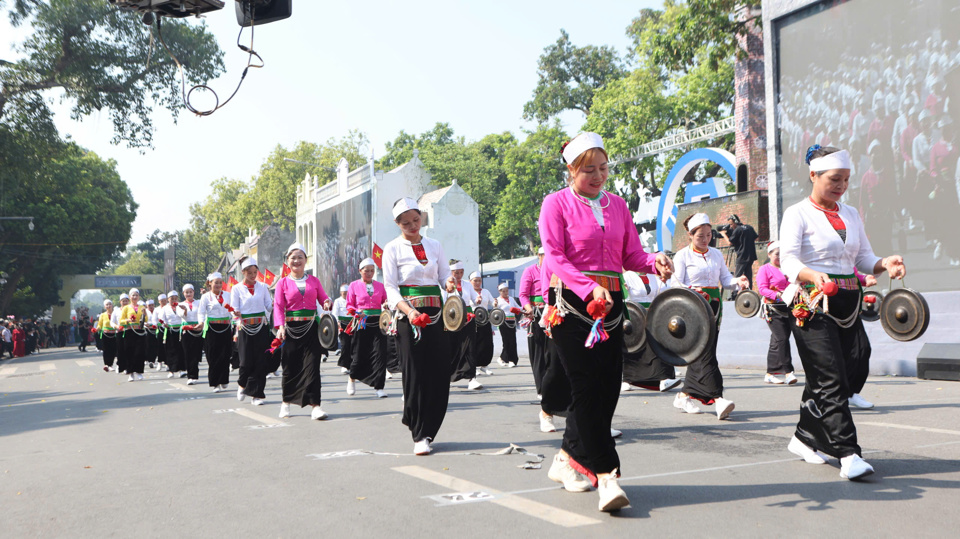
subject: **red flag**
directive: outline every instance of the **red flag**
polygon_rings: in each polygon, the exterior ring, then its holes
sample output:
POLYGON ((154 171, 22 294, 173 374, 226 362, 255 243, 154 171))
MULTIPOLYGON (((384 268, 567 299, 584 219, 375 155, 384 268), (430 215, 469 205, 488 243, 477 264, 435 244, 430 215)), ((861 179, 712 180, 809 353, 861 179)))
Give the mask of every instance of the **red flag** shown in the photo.
POLYGON ((283 278, 291 274, 292 270, 285 264, 283 264, 281 274, 281 278, 283 278))
POLYGON ((232 289, 232 285, 229 281, 229 279, 223 283, 222 290, 223 292, 230 293, 232 289))
POLYGON ((378 268, 382 268, 382 259, 383 249, 374 242, 373 253, 373 258, 378 268))
POLYGON ((261 282, 265 282, 265 277, 263 273, 259 271, 258 272, 256 279, 257 281, 261 282))
POLYGON ((269 269, 265 269, 264 271, 265 281, 264 281, 268 286, 272 286, 273 283, 275 279, 275 274, 272 273, 269 269))

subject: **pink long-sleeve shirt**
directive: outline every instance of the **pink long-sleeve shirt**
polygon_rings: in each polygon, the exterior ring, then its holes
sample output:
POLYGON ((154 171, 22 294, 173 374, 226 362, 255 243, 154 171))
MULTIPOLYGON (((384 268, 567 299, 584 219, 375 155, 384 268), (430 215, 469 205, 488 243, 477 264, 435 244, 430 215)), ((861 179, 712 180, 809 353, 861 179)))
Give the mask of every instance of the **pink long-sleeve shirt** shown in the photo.
POLYGON ((531 297, 542 295, 540 291, 541 271, 541 266, 537 264, 533 264, 525 269, 521 277, 519 291, 520 302, 523 307, 533 303, 531 297))
POLYGON ((599 225, 590 206, 582 202, 569 187, 546 196, 542 205, 539 222, 539 229, 545 252, 545 261, 564 284, 585 301, 598 284, 583 274, 582 271, 607 271, 620 273, 625 270, 631 270, 641 273, 655 273, 655 254, 645 253, 625 200, 618 196, 605 191, 609 203, 602 209, 604 228, 599 225))
POLYGON ((309 274, 306 278, 305 292, 301 294, 296 283, 289 276, 281 279, 275 290, 273 323, 276 329, 285 322, 285 315, 286 311, 309 310, 318 310, 318 305, 321 305, 329 299, 318 278, 309 274))
POLYGON ((788 280, 781 270, 772 264, 769 263, 762 266, 759 270, 757 274, 756 280, 759 292, 762 296, 772 301, 777 301, 778 297, 777 292, 782 292, 789 284, 788 280))
POLYGON ((369 309, 381 309, 383 304, 387 301, 387 297, 385 288, 383 284, 377 281, 372 281, 373 291, 372 296, 368 291, 367 285, 361 278, 349 284, 346 301, 346 306, 348 310, 352 308, 357 311, 369 309))

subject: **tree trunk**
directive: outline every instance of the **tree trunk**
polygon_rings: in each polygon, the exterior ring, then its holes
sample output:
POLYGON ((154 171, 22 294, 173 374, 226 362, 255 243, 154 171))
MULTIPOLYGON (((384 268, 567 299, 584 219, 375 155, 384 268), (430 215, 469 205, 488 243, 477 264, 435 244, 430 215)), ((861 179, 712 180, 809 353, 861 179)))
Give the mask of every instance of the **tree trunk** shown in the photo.
POLYGON ((3 286, 2 292, 0 292, 0 313, 8 313, 8 308, 13 298, 14 293, 16 292, 19 281, 32 269, 36 262, 38 256, 34 255, 27 259, 18 265, 18 269, 8 277, 7 282, 3 286))

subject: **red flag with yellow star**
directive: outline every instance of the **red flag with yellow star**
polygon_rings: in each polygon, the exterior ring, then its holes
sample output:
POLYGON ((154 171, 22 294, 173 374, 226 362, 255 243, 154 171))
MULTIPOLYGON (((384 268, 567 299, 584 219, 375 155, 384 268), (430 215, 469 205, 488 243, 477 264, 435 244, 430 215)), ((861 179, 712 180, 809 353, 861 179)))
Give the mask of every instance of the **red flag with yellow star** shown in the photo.
POLYGON ((267 286, 272 286, 273 283, 275 279, 275 274, 272 273, 269 269, 265 269, 264 273, 265 279, 265 284, 269 285, 267 286))
POLYGON ((281 274, 281 279, 291 274, 292 272, 291 268, 290 268, 284 263, 282 267, 281 274))
POLYGON ((374 242, 373 251, 373 258, 378 268, 382 268, 382 261, 383 249, 374 242))

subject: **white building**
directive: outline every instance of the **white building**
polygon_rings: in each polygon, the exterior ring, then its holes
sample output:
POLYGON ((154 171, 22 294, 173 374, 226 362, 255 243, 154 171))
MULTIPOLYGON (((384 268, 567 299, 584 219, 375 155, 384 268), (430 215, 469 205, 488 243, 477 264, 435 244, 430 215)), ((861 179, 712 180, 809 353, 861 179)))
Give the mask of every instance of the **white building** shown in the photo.
POLYGON ((319 187, 316 176, 308 174, 297 189, 297 238, 307 249, 307 272, 317 276, 329 294, 340 286, 359 278, 357 266, 362 259, 372 255, 374 244, 382 247, 400 234, 392 216, 393 203, 406 196, 417 199, 424 216, 423 235, 440 241, 448 257, 462 260, 470 272, 477 268, 479 247, 479 206, 454 180, 452 185, 439 189, 431 181, 432 175, 427 171, 416 150, 410 161, 388 172, 374 170, 373 159, 350 172, 347 162, 341 158, 335 181, 319 187))

